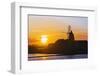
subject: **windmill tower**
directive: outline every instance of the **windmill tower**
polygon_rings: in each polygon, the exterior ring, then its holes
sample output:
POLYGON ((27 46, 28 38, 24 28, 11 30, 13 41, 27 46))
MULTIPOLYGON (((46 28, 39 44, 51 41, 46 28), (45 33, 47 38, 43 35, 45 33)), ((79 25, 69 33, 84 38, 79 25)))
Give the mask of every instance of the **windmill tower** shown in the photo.
POLYGON ((71 28, 70 24, 68 27, 68 31, 67 34, 68 40, 75 40, 74 35, 71 29, 71 28))

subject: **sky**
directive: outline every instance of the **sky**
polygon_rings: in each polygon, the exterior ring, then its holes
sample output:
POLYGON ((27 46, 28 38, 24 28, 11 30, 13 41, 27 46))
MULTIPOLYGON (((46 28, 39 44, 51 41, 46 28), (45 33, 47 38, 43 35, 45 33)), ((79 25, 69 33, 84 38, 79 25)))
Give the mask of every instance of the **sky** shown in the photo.
POLYGON ((28 30, 28 38, 29 44, 42 44, 41 42, 41 38, 42 36, 46 36, 47 40, 48 40, 48 44, 51 43, 53 43, 59 39, 67 39, 67 34, 66 34, 68 30, 68 26, 70 25, 71 26, 71 30, 73 31, 75 38, 75 40, 86 40, 88 39, 87 35, 88 37, 88 18, 86 17, 80 17, 64 16, 51 16, 35 15, 29 15, 28 18, 29 19, 28 26, 29 27, 28 30))

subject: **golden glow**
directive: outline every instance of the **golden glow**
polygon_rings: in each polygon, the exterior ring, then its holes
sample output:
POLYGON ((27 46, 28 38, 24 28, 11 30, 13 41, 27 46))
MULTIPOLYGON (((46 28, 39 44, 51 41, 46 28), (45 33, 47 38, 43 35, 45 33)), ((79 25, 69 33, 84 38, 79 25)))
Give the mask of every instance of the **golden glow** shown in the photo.
POLYGON ((46 44, 48 40, 48 39, 47 35, 42 35, 41 38, 41 42, 42 44, 46 44))
POLYGON ((51 44, 56 42, 57 40, 62 39, 67 39, 67 30, 68 30, 67 26, 70 25, 71 25, 73 33, 74 33, 75 39, 76 40, 88 40, 88 35, 87 20, 88 22, 87 18, 76 17, 72 18, 74 17, 57 17, 41 16, 29 16, 29 26, 28 39, 29 45, 35 45, 39 46, 51 44), (66 33, 61 33, 64 32, 66 33))

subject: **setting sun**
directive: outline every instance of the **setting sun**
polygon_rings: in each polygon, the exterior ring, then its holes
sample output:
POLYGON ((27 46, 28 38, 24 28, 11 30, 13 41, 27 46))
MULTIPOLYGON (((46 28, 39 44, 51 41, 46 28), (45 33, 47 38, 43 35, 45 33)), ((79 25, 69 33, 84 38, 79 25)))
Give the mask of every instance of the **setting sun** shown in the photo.
POLYGON ((42 44, 46 44, 48 40, 48 39, 47 35, 42 35, 41 38, 41 42, 42 44))

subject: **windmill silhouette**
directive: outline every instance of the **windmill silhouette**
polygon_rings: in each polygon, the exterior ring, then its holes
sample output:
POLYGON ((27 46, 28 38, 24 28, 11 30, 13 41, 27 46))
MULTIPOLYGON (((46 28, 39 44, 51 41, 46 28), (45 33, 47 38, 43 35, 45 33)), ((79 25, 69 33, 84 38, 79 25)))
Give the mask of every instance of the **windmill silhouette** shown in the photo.
POLYGON ((75 40, 74 35, 71 29, 71 26, 69 24, 68 28, 67 37, 68 35, 68 40, 75 40))
POLYGON ((67 35, 67 39, 70 40, 75 40, 74 34, 71 29, 71 28, 70 24, 68 27, 68 31, 67 32, 63 32, 61 33, 66 33, 67 35))

